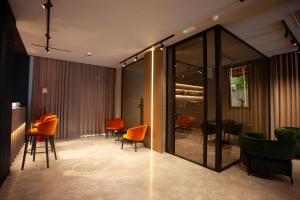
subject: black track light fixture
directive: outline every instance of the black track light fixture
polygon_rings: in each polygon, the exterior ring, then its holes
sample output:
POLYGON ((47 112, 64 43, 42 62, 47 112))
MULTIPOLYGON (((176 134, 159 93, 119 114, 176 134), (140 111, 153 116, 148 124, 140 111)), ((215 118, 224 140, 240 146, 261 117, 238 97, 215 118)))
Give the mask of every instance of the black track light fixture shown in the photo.
POLYGON ((295 40, 291 39, 293 40, 290 40, 290 41, 293 46, 297 46, 297 42, 296 44, 295 40))
POLYGON ((51 8, 53 5, 50 0, 48 0, 47 3, 43 3, 42 6, 43 9, 45 10, 51 8))
POLYGON ((50 51, 49 47, 45 47, 46 52, 49 53, 50 53, 50 51))
POLYGON ((49 33, 46 33, 45 35, 47 39, 47 40, 51 41, 52 38, 50 37, 49 33))
POLYGON ((290 39, 291 37, 290 42, 293 46, 293 47, 297 47, 297 45, 300 49, 300 44, 299 42, 289 27, 283 19, 282 21, 281 21, 285 29, 285 33, 284 36, 285 38, 290 37, 290 39))
POLYGON ((160 46, 160 50, 163 51, 164 47, 163 43, 161 43, 160 46))

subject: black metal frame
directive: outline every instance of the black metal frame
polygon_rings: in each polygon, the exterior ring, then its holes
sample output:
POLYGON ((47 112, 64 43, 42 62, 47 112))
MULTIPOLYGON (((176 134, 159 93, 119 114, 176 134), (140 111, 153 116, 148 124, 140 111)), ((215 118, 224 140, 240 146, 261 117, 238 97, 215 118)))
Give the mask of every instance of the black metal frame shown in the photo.
MULTIPOLYGON (((167 57, 167 85, 170 80, 170 74, 168 71, 172 69, 171 74, 173 77, 172 84, 175 85, 175 67, 174 69, 175 61, 175 52, 176 46, 201 36, 203 37, 203 57, 204 79, 204 124, 208 123, 207 122, 207 116, 208 112, 207 103, 207 66, 207 33, 212 30, 214 30, 215 38, 215 55, 216 85, 216 96, 221 97, 221 84, 220 80, 221 60, 221 32, 223 31, 235 38, 240 42, 244 44, 248 47, 256 52, 264 58, 268 58, 264 54, 257 50, 241 39, 219 24, 183 40, 176 43, 172 45, 167 48, 167 57), (172 53, 172 63, 169 63, 169 54, 172 53)), ((204 125, 203 148, 203 164, 194 161, 177 155, 175 155, 175 137, 173 137, 174 140, 173 147, 168 147, 169 142, 168 139, 169 138, 168 134, 175 134, 172 126, 175 127, 175 118, 169 120, 168 116, 170 111, 174 117, 175 113, 175 96, 174 91, 171 91, 172 88, 166 87, 166 93, 167 103, 172 103, 172 106, 167 106, 166 127, 166 150, 167 152, 184 159, 200 165, 217 172, 220 172, 240 162, 240 160, 236 160, 231 163, 227 165, 222 167, 222 126, 221 128, 222 120, 222 103, 221 98, 216 98, 216 146, 215 153, 216 151, 215 162, 215 168, 211 168, 207 166, 207 137, 206 128, 204 125)), ((269 125, 270 123, 270 109, 269 111, 269 125)), ((268 75, 269 83, 270 81, 270 75, 268 75)), ((268 65, 268 70, 270 70, 270 65, 268 65)), ((270 90, 270 82, 269 84, 268 90, 270 90)), ((270 134, 270 127, 269 129, 269 136, 270 134)))

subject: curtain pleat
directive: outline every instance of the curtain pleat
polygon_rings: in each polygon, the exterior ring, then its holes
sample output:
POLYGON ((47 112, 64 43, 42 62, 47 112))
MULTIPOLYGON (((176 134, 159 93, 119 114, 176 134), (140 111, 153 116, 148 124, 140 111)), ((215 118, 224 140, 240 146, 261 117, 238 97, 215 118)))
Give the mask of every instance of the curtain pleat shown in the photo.
MULTIPOLYGON (((299 63, 300 57, 298 53, 292 52, 294 53, 289 53, 275 56, 271 58, 271 63, 272 99, 273 104, 272 108, 273 110, 272 115, 273 125, 272 130, 274 130, 274 128, 288 126, 296 127, 300 127, 300 76, 299 63)), ((271 132, 274 139, 274 131, 271 132)))
POLYGON ((115 69, 65 61, 36 57, 34 59, 33 81, 32 92, 32 108, 31 113, 32 119, 38 118, 41 114, 50 112, 59 116, 59 122, 56 134, 56 138, 73 138, 88 134, 94 134, 103 132, 105 128, 105 121, 114 116, 114 99, 115 77, 115 69), (41 94, 41 87, 47 87, 47 94, 41 94))

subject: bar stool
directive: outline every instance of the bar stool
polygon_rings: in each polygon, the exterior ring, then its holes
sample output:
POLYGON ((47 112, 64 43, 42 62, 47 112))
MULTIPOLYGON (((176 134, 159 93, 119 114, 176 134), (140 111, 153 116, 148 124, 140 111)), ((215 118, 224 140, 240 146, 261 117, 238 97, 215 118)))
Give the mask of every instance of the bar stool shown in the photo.
POLYGON ((35 161, 36 147, 37 136, 43 136, 45 143, 45 149, 47 165, 47 168, 49 168, 49 164, 48 145, 48 140, 50 143, 51 149, 54 153, 55 158, 57 161, 56 151, 54 142, 54 138, 57 125, 58 121, 58 118, 51 118, 53 119, 44 122, 40 124, 37 128, 33 128, 27 131, 25 135, 25 145, 23 157, 22 165, 21 169, 23 170, 25 165, 26 155, 28 152, 27 147, 28 149, 29 138, 33 139, 32 145, 31 152, 33 152, 33 161, 35 161))

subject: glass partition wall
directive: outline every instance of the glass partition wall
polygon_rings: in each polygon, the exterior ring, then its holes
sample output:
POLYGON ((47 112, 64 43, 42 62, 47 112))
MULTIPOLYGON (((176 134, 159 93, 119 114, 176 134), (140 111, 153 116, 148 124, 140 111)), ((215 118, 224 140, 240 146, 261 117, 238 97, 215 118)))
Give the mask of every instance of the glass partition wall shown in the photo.
POLYGON ((123 68, 122 69, 122 117, 125 121, 125 127, 126 129, 137 126, 143 124, 143 112, 144 104, 143 106, 144 88, 144 59, 135 62, 123 68))
POLYGON ((237 137, 244 132, 260 132, 265 133, 268 137, 269 131, 269 115, 268 64, 265 56, 260 53, 222 27, 218 25, 217 26, 168 47, 167 58, 167 125, 166 150, 170 153, 199 164, 216 171, 221 171, 238 162, 240 157, 240 152, 237 137))

